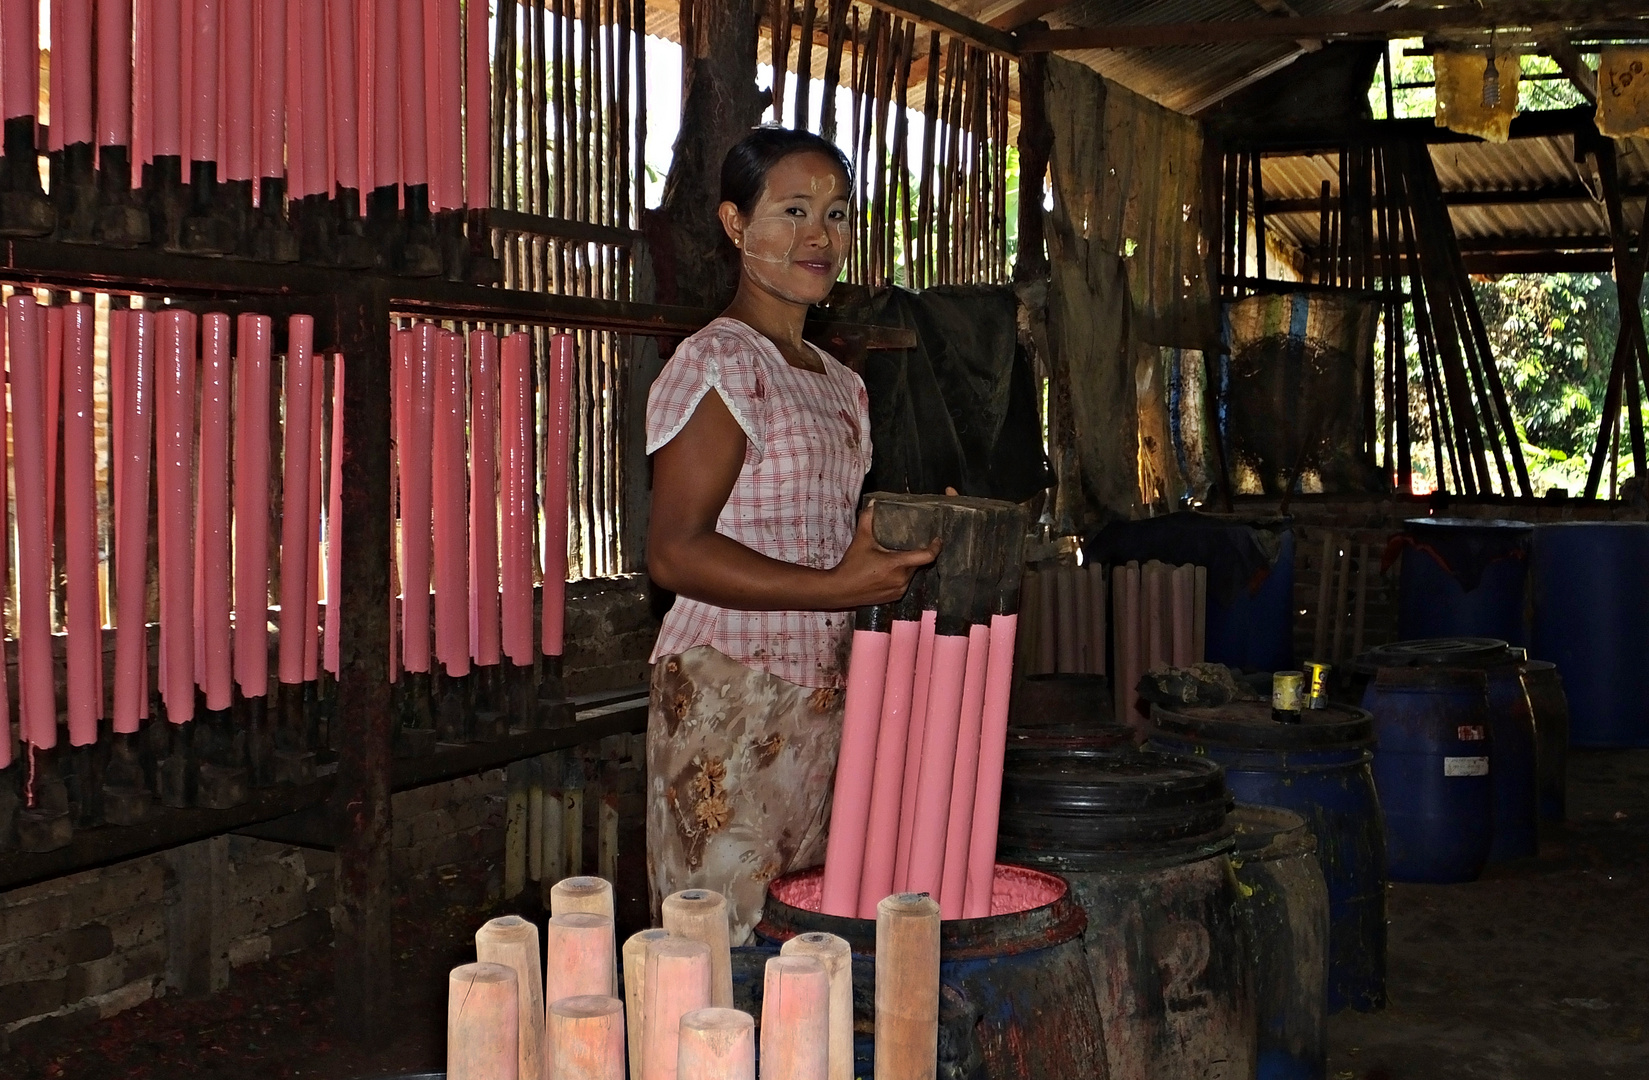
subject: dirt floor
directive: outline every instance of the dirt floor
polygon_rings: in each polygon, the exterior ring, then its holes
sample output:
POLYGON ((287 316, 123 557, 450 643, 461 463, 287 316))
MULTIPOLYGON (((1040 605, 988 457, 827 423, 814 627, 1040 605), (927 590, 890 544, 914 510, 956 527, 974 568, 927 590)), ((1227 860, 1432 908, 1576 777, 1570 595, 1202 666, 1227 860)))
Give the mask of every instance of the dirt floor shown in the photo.
MULTIPOLYGON (((1570 823, 1547 832, 1539 858, 1495 868, 1483 881, 1459 887, 1394 886, 1391 893, 1390 1007, 1379 1015, 1343 1015, 1331 1021, 1332 1080, 1549 1080, 1602 1077, 1649 1077, 1649 753, 1576 754, 1571 767, 1570 823)), ((10 1080, 167 1080, 195 1077, 241 1080, 293 1077, 345 1080, 441 1068, 446 970, 473 957, 473 931, 483 920, 509 910, 542 919, 536 899, 509 905, 487 900, 488 867, 463 876, 399 899, 395 928, 404 1033, 395 1044, 378 1052, 362 1052, 330 1028, 331 950, 325 947, 237 970, 229 990, 209 998, 165 997, 101 1022, 19 1030, 0 1057, 0 1076, 10 1080)))

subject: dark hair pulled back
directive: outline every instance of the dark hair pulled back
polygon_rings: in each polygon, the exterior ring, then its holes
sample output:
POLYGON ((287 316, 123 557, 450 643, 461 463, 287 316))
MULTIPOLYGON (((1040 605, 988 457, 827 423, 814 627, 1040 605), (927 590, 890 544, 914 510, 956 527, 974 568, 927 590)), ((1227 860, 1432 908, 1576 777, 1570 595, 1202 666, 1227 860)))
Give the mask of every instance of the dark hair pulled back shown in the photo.
POLYGON ((750 215, 760 197, 771 169, 785 158, 801 153, 819 153, 831 159, 841 170, 851 186, 853 168, 843 151, 830 141, 813 133, 768 124, 754 129, 729 151, 722 164, 720 184, 721 201, 733 203, 743 215, 750 215))

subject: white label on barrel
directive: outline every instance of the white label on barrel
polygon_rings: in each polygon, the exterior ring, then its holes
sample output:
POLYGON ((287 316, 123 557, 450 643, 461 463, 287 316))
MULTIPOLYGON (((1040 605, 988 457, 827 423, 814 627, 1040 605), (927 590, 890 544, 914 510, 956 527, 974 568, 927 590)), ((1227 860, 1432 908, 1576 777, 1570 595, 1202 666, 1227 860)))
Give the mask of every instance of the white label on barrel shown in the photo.
POLYGON ((1487 738, 1485 725, 1462 724, 1457 726, 1457 740, 1462 741, 1482 741, 1487 738))
POLYGON ((1445 756, 1444 761, 1444 775, 1448 777, 1483 776, 1489 774, 1489 758, 1485 756, 1445 756))

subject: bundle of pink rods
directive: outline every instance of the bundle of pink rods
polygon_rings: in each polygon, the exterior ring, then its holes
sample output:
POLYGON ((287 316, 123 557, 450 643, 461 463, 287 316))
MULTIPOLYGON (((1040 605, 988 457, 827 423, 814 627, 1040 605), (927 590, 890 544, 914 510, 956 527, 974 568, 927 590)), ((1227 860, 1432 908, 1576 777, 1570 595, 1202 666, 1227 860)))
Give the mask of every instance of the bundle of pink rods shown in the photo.
MULTIPOLYGON (((874 919, 878 902, 893 893, 926 893, 938 901, 943 919, 983 917, 991 912, 999 806, 1018 615, 1000 610, 966 626, 965 633, 944 632, 936 609, 914 617, 893 618, 890 629, 857 627, 852 642, 843 724, 820 910, 833 915, 874 919)), ((1017 560, 1003 572, 1018 577, 1017 560)))

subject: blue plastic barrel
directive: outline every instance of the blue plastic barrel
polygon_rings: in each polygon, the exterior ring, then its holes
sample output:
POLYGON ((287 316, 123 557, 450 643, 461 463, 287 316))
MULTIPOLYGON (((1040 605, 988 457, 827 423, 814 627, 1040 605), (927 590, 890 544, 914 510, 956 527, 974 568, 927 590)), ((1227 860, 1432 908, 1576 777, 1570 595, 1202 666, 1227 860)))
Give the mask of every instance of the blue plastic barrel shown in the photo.
POLYGON ((1530 658, 1553 662, 1562 674, 1569 707, 1570 743, 1576 747, 1649 747, 1649 524, 1633 522, 1566 522, 1536 527, 1532 572, 1534 599, 1530 658))
POLYGON ((1328 999, 1330 1011, 1379 1009, 1385 1005, 1386 933, 1385 895, 1387 851, 1379 800, 1370 767, 1374 721, 1363 709, 1336 705, 1306 712, 1300 725, 1272 721, 1268 703, 1239 702, 1215 707, 1154 707, 1152 742, 1169 751, 1205 756, 1225 766, 1227 787, 1238 802, 1281 807, 1301 815, 1316 838, 1317 854, 1328 887, 1330 920, 1328 999))
POLYGON ((1293 616, 1294 564, 1295 541, 1292 529, 1280 531, 1278 554, 1270 570, 1223 602, 1211 588, 1207 599, 1205 654, 1207 661, 1244 669, 1270 671, 1294 668, 1293 616))
POLYGON ((1488 720, 1487 680, 1484 671, 1450 667, 1381 668, 1365 692, 1364 705, 1374 716, 1376 741, 1372 772, 1385 817, 1389 876, 1396 881, 1446 883, 1476 880, 1487 861, 1493 838, 1493 793, 1490 775, 1491 732, 1488 720))
POLYGON ((1525 604, 1529 549, 1534 526, 1520 521, 1424 518, 1405 521, 1399 588, 1398 632, 1401 639, 1471 636, 1499 638, 1520 647, 1527 641, 1525 604))

